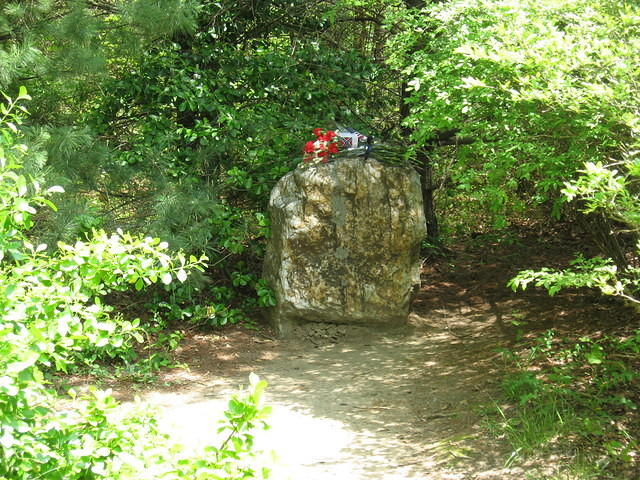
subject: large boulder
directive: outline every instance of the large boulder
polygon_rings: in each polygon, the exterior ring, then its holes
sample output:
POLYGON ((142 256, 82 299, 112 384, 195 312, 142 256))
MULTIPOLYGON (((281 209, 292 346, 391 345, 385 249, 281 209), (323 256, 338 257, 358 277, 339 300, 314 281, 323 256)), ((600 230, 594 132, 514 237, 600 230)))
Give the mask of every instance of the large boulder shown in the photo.
POLYGON ((313 322, 340 324, 396 324, 406 322, 411 302, 420 282, 420 244, 426 233, 419 177, 412 168, 386 165, 372 159, 350 158, 323 164, 300 167, 286 175, 279 181, 271 193, 269 209, 272 227, 264 265, 264 277, 275 292, 278 304, 267 313, 281 335, 291 335, 298 325, 313 322))

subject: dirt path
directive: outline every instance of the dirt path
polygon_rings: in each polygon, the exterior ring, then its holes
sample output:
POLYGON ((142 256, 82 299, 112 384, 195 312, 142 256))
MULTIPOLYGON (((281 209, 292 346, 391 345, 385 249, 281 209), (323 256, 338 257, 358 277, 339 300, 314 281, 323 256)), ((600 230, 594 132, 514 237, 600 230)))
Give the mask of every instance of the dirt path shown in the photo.
POLYGON ((267 401, 275 409, 270 421, 273 429, 260 435, 260 447, 275 450, 280 457, 274 472, 275 479, 352 479, 497 478, 490 473, 505 459, 491 448, 490 439, 482 438, 481 456, 473 445, 482 433, 474 407, 491 400, 497 354, 491 351, 496 344, 496 332, 490 321, 478 321, 472 332, 453 318, 440 315, 437 322, 414 313, 407 328, 381 332, 352 327, 337 343, 319 346, 304 342, 270 340, 238 330, 214 341, 225 342, 221 349, 211 348, 207 337, 193 337, 199 355, 234 357, 232 369, 204 361, 190 372, 176 373, 174 378, 165 378, 173 388, 145 392, 143 399, 165 407, 165 426, 186 443, 199 443, 208 438, 215 419, 236 387, 246 382, 248 372, 253 371, 269 382, 267 401), (468 473, 471 458, 474 465, 474 476, 468 473), (184 384, 176 389, 176 381, 181 379, 184 384))
MULTIPOLYGON (((465 264, 462 252, 454 270, 444 262, 425 270, 424 283, 407 326, 385 331, 350 326, 339 339, 319 337, 294 341, 273 339, 268 334, 235 327, 215 334, 189 334, 178 356, 191 367, 187 370, 176 369, 162 375, 164 386, 138 392, 142 399, 164 408, 163 425, 186 444, 208 443, 229 397, 252 371, 268 381, 267 402, 275 408, 269 423, 273 429, 258 435, 259 448, 276 451, 279 457, 273 466, 275 480, 446 479, 524 479, 523 468, 503 468, 509 450, 480 426, 479 408, 497 401, 499 374, 503 366, 498 349, 513 343, 517 330, 511 321, 536 323, 527 334, 534 334, 552 325, 577 325, 583 313, 593 322, 594 311, 611 316, 588 296, 573 294, 551 299, 542 293, 512 294, 503 285, 517 267, 517 258, 526 250, 528 265, 536 262, 536 251, 523 244, 522 250, 510 248, 510 257, 496 247, 479 259, 476 251, 465 264)), ((549 248, 538 250, 540 263, 549 261, 549 248)), ((126 401, 131 397, 132 390, 120 389, 119 396, 126 401)))

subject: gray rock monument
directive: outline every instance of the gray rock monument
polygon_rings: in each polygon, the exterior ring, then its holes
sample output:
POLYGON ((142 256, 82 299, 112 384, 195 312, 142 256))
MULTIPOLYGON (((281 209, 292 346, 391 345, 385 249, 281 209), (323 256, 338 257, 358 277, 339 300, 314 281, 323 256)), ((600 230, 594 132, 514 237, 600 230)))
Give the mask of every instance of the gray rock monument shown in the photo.
POLYGON ((426 233, 419 177, 410 167, 384 165, 374 159, 351 158, 336 160, 330 163, 300 167, 286 175, 278 182, 271 194, 269 207, 272 229, 264 264, 264 276, 275 292, 278 304, 267 312, 271 322, 282 336, 291 335, 298 325, 314 322, 337 324, 371 324, 386 325, 406 322, 411 302, 420 282, 420 244, 426 233))

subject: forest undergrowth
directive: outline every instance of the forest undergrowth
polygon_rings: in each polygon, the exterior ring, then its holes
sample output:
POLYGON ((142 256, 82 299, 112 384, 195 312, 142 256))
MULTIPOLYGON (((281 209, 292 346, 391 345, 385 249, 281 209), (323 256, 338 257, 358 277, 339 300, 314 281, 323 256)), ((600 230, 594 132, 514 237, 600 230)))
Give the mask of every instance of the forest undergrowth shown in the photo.
MULTIPOLYGON (((534 480, 629 479, 638 473, 638 456, 640 332, 634 308, 615 298, 594 295, 587 289, 568 289, 550 298, 542 287, 514 293, 506 284, 524 266, 548 265, 558 268, 570 260, 576 247, 584 247, 579 233, 566 226, 559 228, 529 224, 508 230, 457 237, 436 255, 427 249, 422 291, 416 300, 415 310, 425 321, 440 325, 456 343, 474 334, 478 319, 464 309, 473 304, 473 311, 486 308, 501 333, 493 340, 479 337, 474 358, 493 358, 494 372, 488 376, 491 388, 485 391, 480 382, 472 386, 491 398, 473 404, 484 433, 471 435, 480 442, 444 440, 438 454, 449 460, 437 471, 439 476, 449 462, 454 472, 464 471, 464 457, 456 457, 457 450, 471 459, 484 456, 483 435, 493 437, 500 447, 492 479, 524 478, 534 480), (453 319, 449 325, 440 320, 442 315, 453 319)), ((174 330, 182 339, 167 356, 169 362, 150 376, 137 375, 114 377, 98 373, 61 378, 69 388, 99 382, 125 400, 157 391, 182 392, 191 398, 194 385, 237 379, 239 373, 259 368, 288 381, 289 370, 281 371, 267 359, 290 354, 287 342, 277 341, 268 326, 258 321, 250 327, 229 326, 211 331, 205 327, 184 327, 174 330)), ((433 367, 425 368, 420 387, 429 391, 430 400, 452 397, 451 387, 434 392, 428 389, 433 367)), ((464 369, 467 356, 446 359, 454 371, 464 369)), ((446 413, 441 428, 446 428, 447 417, 454 426, 460 421, 446 413)), ((404 347, 398 344, 394 348, 399 357, 407 357, 404 347)), ((273 385, 280 398, 288 391, 285 386, 273 385)), ((324 415, 335 416, 334 407, 325 409, 324 415)), ((356 342, 347 347, 368 350, 356 342)), ((306 349, 318 349, 317 344, 306 344, 306 349)), ((427 417, 441 418, 427 409, 427 417)), ((369 337, 362 344, 377 342, 369 337)), ((457 355, 454 349, 445 355, 457 355)), ((424 440, 431 434, 423 431, 424 440)))
MULTIPOLYGON (((608 297, 588 299, 589 289, 567 289, 557 297, 544 295, 544 286, 518 294, 530 299, 532 303, 530 310, 514 308, 503 315, 510 342, 497 349, 502 359, 502 377, 499 381, 501 395, 480 408, 486 429, 510 445, 510 453, 504 458, 505 466, 528 464, 527 479, 634 479, 640 471, 640 412, 640 332, 635 304, 608 297)), ((478 288, 477 282, 483 282, 494 303, 509 297, 509 286, 500 280, 511 278, 527 264, 533 268, 544 265, 559 269, 570 260, 575 248, 597 249, 596 245, 584 245, 582 233, 569 225, 549 227, 529 224, 497 235, 475 235, 452 248, 450 257, 434 258, 434 265, 445 277, 452 275, 468 289, 478 288), (474 273, 474 265, 493 264, 490 276, 474 273), (463 269, 473 280, 462 279, 460 273, 448 273, 463 269)))
MULTIPOLYGON (((502 354, 507 375, 502 383, 505 397, 487 411, 488 427, 512 443, 510 463, 546 450, 573 458, 574 478, 638 477, 638 313, 630 308, 620 315, 619 302, 640 305, 640 76, 640 8, 635 0, 319 0, 304 2, 236 0, 10 0, 0 4, 0 434, 0 476, 12 480, 134 478, 144 462, 156 462, 169 479, 220 468, 231 478, 258 474, 238 460, 251 451, 250 438, 233 435, 217 458, 163 461, 161 451, 128 453, 154 427, 150 416, 118 418, 112 397, 91 392, 75 414, 55 410, 70 375, 153 383, 163 370, 178 364, 173 354, 192 333, 236 324, 258 329, 260 311, 276 304, 274 294, 260 273, 270 229, 269 192, 281 177, 298 166, 311 132, 345 126, 373 138, 382 162, 412 165, 421 181, 428 235, 424 255, 448 255, 463 245, 519 247, 522 223, 536 229, 547 249, 535 259, 527 251, 503 250, 517 267, 489 281, 516 297, 546 292, 550 303, 579 289, 612 312, 608 323, 556 312, 563 327, 530 311, 510 312, 513 342, 502 354), (554 261, 556 248, 574 255, 554 261)), ((258 398, 250 396, 225 418, 259 418, 258 398)), ((480 247, 474 260, 478 266, 489 259, 480 247)), ((472 271, 455 286, 478 278, 472 271)))

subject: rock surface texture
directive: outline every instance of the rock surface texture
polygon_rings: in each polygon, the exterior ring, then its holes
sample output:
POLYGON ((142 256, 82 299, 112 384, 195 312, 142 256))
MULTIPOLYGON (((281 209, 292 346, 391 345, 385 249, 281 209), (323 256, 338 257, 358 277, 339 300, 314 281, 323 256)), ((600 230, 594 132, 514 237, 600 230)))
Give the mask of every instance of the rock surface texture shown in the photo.
POLYGON ((272 225, 272 233, 265 258, 264 276, 274 290, 279 304, 268 312, 272 323, 281 335, 291 335, 308 323, 397 325, 406 321, 414 294, 420 282, 420 244, 426 233, 419 178, 411 168, 385 165, 373 159, 351 158, 313 166, 301 167, 283 177, 272 191, 269 206, 272 225))

